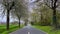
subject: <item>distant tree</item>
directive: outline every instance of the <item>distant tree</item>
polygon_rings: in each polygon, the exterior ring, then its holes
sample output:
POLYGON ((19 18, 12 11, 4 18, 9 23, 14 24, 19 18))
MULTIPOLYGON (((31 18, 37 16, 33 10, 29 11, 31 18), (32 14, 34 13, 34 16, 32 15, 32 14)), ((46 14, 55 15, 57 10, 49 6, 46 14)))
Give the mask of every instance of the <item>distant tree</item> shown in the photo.
POLYGON ((27 14, 27 8, 28 7, 24 6, 25 5, 23 0, 23 2, 18 0, 15 0, 18 2, 15 2, 16 4, 14 12, 13 11, 12 16, 16 18, 16 16, 19 21, 18 25, 19 23, 19 29, 20 27, 20 23, 21 21, 20 20, 25 18, 27 14))

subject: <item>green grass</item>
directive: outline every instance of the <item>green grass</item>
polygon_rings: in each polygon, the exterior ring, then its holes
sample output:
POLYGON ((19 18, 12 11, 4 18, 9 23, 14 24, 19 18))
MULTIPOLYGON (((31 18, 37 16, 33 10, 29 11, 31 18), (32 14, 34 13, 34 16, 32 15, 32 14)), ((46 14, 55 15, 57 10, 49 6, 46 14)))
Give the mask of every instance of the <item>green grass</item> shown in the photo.
POLYGON ((49 34, 60 34, 60 30, 55 31, 51 31, 52 27, 50 26, 33 26, 36 28, 46 32, 49 34))
POLYGON ((4 32, 5 30, 6 32, 6 29, 5 25, 0 25, 0 34, 4 32))
POLYGON ((10 30, 8 32, 6 29, 6 25, 0 25, 0 34, 8 34, 12 32, 23 27, 22 25, 20 28, 17 26, 19 25, 14 24, 16 25, 10 25, 10 30))

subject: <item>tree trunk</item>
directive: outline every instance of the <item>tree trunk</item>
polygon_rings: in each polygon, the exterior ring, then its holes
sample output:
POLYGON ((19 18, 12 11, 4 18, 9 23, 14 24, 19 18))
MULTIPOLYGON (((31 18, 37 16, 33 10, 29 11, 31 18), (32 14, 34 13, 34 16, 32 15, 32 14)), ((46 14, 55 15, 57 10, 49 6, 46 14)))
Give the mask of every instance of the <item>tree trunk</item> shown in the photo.
POLYGON ((19 29, 20 27, 20 17, 19 19, 19 29))
POLYGON ((43 20, 42 22, 43 18, 42 13, 41 11, 41 26, 43 22, 43 20))
POLYGON ((53 23, 55 28, 57 28, 57 20, 56 13, 56 9, 54 9, 53 12, 53 23))
POLYGON ((56 11, 56 4, 57 0, 55 0, 54 5, 52 8, 53 8, 53 23, 55 28, 57 28, 57 22, 56 11))
POLYGON ((25 26, 27 26, 27 24, 28 20, 25 21, 25 26))
POLYGON ((27 26, 27 22, 25 20, 25 26, 27 26))
POLYGON ((7 30, 9 30, 9 10, 7 10, 7 30))

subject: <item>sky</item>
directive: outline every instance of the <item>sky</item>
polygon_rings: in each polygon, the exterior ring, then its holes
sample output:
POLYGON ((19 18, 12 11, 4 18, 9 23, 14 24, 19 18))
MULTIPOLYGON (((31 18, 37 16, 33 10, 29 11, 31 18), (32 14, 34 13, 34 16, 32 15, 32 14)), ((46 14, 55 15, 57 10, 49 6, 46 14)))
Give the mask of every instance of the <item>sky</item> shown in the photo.
POLYGON ((32 11, 32 8, 36 6, 33 2, 36 0, 29 0, 28 9, 30 11, 32 11))
POLYGON ((6 19, 5 15, 2 20, 1 14, 3 10, 2 4, 0 4, 0 22, 3 21, 5 22, 5 17, 6 19))
MULTIPOLYGON (((36 0, 29 0, 28 3, 28 9, 31 13, 33 7, 36 6, 32 3, 36 0)), ((0 17, 0 22, 6 22, 6 16, 4 16, 2 20, 2 17, 0 17)), ((0 3, 0 11, 2 11, 3 11, 3 7, 1 7, 2 5, 0 3)), ((10 17, 10 22, 13 22, 13 18, 10 17)), ((0 1, 1 3, 1 0, 0 1)), ((1 15, 1 12, 0 13, 1 15)))

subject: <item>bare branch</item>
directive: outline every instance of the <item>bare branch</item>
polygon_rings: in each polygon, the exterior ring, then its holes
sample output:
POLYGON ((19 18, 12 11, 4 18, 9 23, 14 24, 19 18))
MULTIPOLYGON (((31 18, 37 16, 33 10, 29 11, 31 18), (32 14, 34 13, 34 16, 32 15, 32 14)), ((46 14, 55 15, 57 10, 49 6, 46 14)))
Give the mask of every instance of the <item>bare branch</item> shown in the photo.
POLYGON ((11 7, 10 5, 10 10, 15 6, 15 2, 13 0, 11 7))
POLYGON ((46 3, 45 5, 51 9, 53 8, 51 7, 46 3))
POLYGON ((60 6, 59 3, 56 7, 56 8, 60 6))
POLYGON ((1 12, 0 17, 2 17, 2 20, 4 18, 5 14, 5 8, 2 13, 1 12))
POLYGON ((56 6, 56 8, 60 6, 60 2, 58 2, 56 6))

